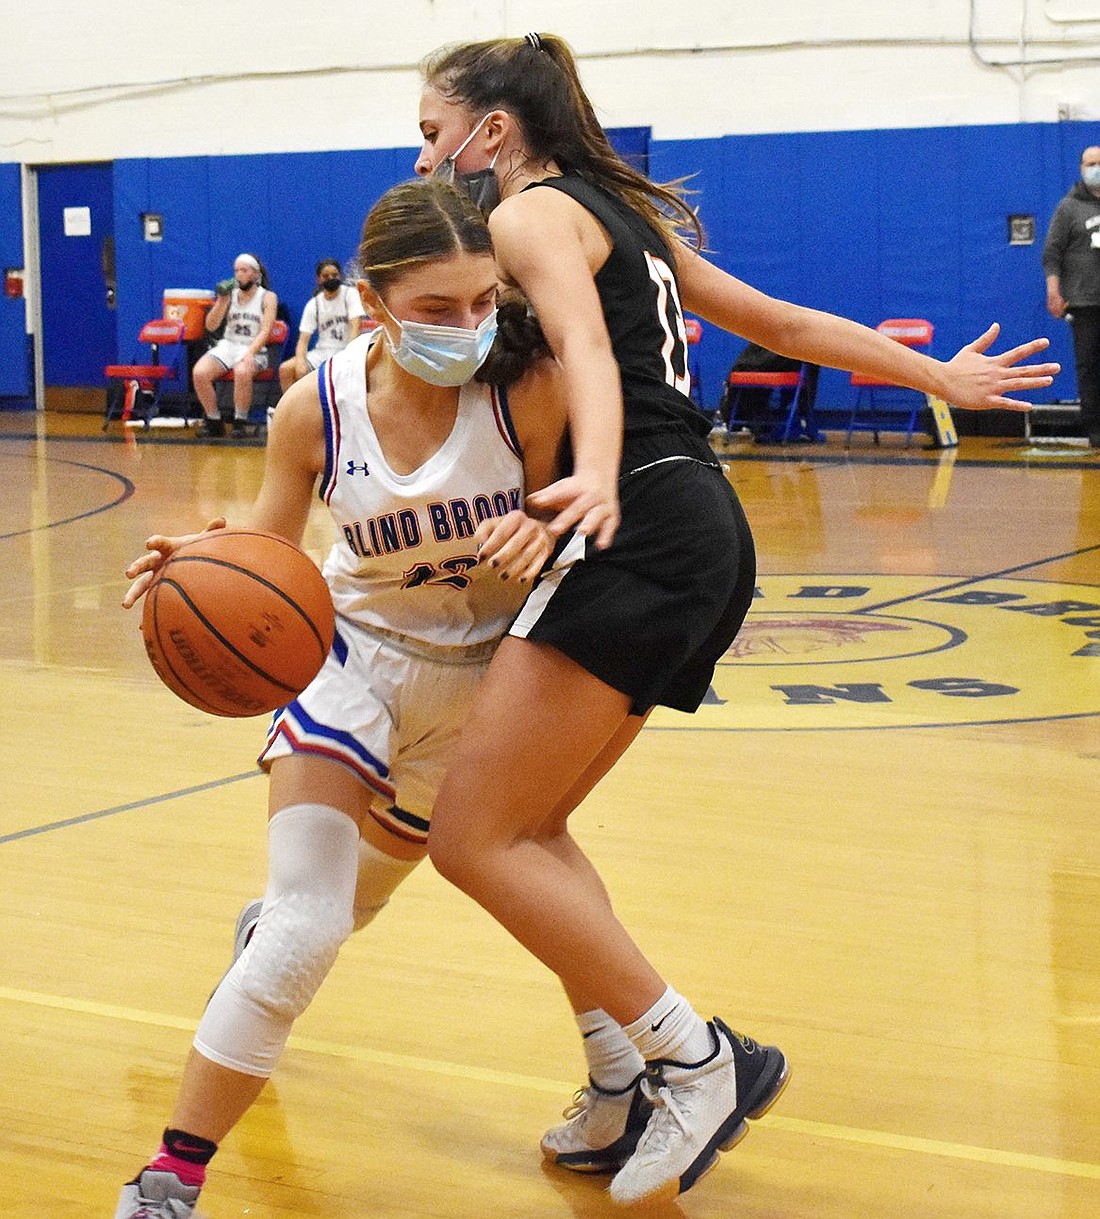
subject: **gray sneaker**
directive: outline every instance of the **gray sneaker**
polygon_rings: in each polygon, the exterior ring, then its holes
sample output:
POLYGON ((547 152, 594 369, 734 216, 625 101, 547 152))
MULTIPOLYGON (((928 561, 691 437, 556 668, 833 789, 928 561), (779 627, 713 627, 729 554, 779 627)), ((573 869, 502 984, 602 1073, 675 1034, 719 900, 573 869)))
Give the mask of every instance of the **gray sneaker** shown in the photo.
POLYGON ((194 1208, 201 1188, 195 1186, 185 1186, 174 1173, 147 1169, 141 1172, 136 1180, 123 1186, 114 1219, 201 1219, 194 1208))
POLYGON ((645 1074, 640 1075, 619 1092, 602 1088, 590 1079, 587 1087, 577 1092, 572 1103, 563 1113, 566 1122, 547 1131, 541 1141, 542 1152, 548 1161, 576 1172, 596 1173, 617 1171, 631 1155, 647 1123, 652 1107, 641 1087, 645 1074))
MULTIPOLYGON (((230 968, 234 965, 250 941, 257 925, 262 911, 263 899, 255 899, 243 907, 239 914, 235 925, 232 958, 230 968)), ((214 987, 207 999, 207 1005, 218 988, 214 987)), ((219 987, 227 974, 223 974, 219 981, 219 987)))
POLYGON ((243 907, 238 916, 235 928, 232 963, 236 962, 248 944, 254 932, 262 911, 263 904, 262 899, 255 899, 243 907))

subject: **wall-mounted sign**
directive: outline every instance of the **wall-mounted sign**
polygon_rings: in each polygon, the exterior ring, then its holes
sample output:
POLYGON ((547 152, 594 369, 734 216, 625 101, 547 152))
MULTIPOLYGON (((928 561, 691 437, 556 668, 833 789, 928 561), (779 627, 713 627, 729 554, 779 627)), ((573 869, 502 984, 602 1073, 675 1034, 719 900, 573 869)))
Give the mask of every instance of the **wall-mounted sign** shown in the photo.
POLYGON ((1027 246, 1034 244, 1036 235, 1035 217, 1031 214, 1009 214, 1008 219, 1008 237, 1010 245, 1027 246))
POLYGON ((63 212, 63 230, 65 236, 70 237, 90 236, 92 231, 90 207, 84 206, 82 207, 64 207, 63 212))

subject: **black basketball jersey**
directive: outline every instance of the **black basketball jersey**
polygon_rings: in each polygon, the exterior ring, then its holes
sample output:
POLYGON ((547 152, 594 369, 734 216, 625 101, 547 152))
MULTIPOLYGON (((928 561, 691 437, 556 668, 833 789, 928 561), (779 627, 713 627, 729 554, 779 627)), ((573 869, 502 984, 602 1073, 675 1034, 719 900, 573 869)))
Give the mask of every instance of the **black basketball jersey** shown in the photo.
POLYGON ((612 240, 612 251, 594 278, 616 361, 620 369, 624 401, 624 472, 634 468, 641 462, 681 453, 703 460, 715 460, 705 440, 712 424, 689 399, 687 339, 671 253, 667 241, 628 205, 610 193, 572 174, 530 184, 554 188, 572 197, 598 219, 612 240))

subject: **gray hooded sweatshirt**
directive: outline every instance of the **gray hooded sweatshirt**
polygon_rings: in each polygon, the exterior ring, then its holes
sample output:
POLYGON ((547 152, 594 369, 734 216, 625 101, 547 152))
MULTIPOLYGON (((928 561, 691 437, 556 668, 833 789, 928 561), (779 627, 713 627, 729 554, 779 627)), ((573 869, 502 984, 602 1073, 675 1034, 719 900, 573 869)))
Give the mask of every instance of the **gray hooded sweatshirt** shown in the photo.
POLYGON ((1044 274, 1059 276, 1061 293, 1069 308, 1088 306, 1100 307, 1100 199, 1091 192, 1082 180, 1078 180, 1058 204, 1051 221, 1043 248, 1042 263, 1044 274))

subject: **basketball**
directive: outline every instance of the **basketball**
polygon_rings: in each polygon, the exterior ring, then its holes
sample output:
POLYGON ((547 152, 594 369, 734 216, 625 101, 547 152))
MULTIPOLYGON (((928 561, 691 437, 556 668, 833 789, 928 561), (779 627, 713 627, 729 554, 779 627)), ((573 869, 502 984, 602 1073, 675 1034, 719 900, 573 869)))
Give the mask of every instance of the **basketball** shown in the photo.
POLYGON ((327 584, 313 560, 286 539, 260 531, 225 528, 181 546, 161 568, 146 594, 141 627, 146 650, 155 672, 169 689, 191 706, 222 717, 242 717, 268 713, 290 701, 305 688, 321 668, 334 637, 334 611, 327 584))

